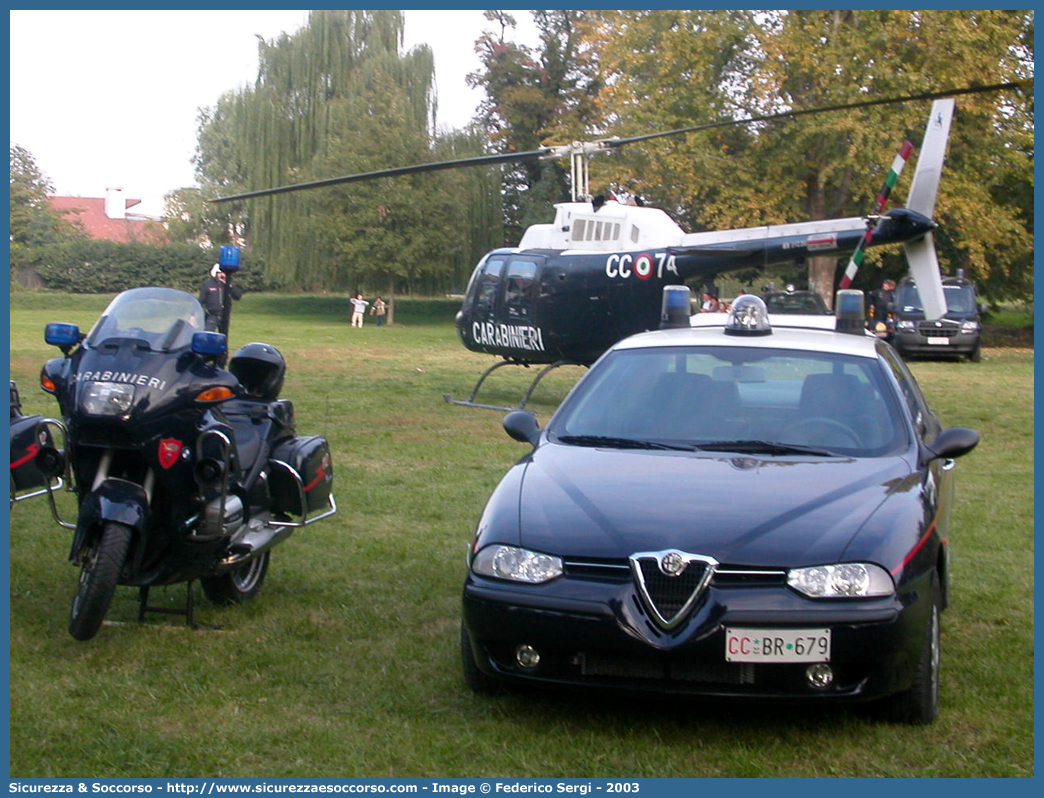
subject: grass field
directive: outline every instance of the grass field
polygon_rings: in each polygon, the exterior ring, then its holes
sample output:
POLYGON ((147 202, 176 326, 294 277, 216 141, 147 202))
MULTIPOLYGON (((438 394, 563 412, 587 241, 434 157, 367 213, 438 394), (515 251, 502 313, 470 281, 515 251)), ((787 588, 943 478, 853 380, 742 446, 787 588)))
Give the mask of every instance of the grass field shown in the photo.
MULTIPOLYGON (((944 617, 941 717, 927 729, 890 725, 852 708, 805 708, 715 704, 538 692, 489 699, 470 695, 459 672, 458 623, 465 550, 485 497, 524 448, 502 433, 500 413, 448 405, 441 394, 465 397, 491 358, 464 351, 451 324, 453 303, 399 301, 394 327, 349 328, 346 297, 285 297, 247 295, 234 310, 232 345, 264 340, 280 348, 290 365, 283 396, 293 399, 300 433, 326 435, 333 450, 339 515, 299 532, 273 552, 267 583, 256 601, 233 609, 198 603, 198 620, 220 628, 189 630, 171 615, 136 622, 136 590, 119 587, 105 627, 93 641, 78 644, 65 632, 77 572, 67 562, 70 534, 53 523, 42 498, 13 507, 10 534, 10 774, 15 777, 816 777, 1025 777, 1033 775, 1033 350, 988 346, 981 363, 915 362, 911 366, 946 423, 976 427, 984 441, 958 465, 958 505, 954 515, 952 604, 944 617)), ((41 340, 46 321, 69 321, 88 329, 109 298, 22 294, 11 297, 11 368, 27 413, 55 413, 54 401, 36 387, 41 362, 58 353, 41 340)), ((581 371, 562 368, 544 383, 530 405, 544 423, 581 371)), ((492 377, 485 400, 508 404, 520 397, 534 370, 509 376, 503 369, 492 377)), ((183 604, 184 586, 153 591, 153 599, 183 604)))

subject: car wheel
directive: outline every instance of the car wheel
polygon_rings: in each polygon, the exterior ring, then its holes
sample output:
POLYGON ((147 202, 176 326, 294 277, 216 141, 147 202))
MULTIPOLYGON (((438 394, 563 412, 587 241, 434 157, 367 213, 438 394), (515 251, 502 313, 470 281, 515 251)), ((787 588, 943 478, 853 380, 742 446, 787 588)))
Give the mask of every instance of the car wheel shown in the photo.
POLYGON ((888 706, 890 720, 915 725, 929 724, 937 718, 940 681, 941 640, 940 633, 940 619, 942 606, 941 591, 937 575, 933 575, 930 615, 925 634, 914 683, 911 687, 891 697, 888 706))
POLYGON ((502 681, 489 676, 480 670, 476 664, 470 638, 462 621, 460 628, 460 647, 463 673, 465 682, 473 693, 481 695, 498 695, 506 691, 502 681))
POLYGON ((981 361, 981 346, 977 343, 975 347, 972 351, 968 356, 969 361, 972 362, 977 363, 981 361))

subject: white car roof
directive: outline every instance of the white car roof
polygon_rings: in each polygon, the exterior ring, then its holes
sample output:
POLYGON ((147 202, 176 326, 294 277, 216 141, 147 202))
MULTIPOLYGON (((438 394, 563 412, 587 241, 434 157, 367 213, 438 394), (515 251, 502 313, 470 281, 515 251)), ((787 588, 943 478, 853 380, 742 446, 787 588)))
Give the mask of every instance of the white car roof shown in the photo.
POLYGON ((659 330, 637 334, 617 343, 612 350, 678 346, 729 346, 774 349, 788 349, 841 354, 870 358, 877 358, 876 346, 877 338, 870 333, 860 334, 837 332, 834 328, 836 321, 835 316, 782 314, 769 318, 773 332, 762 335, 726 334, 724 327, 727 313, 702 313, 692 316, 691 327, 659 330))

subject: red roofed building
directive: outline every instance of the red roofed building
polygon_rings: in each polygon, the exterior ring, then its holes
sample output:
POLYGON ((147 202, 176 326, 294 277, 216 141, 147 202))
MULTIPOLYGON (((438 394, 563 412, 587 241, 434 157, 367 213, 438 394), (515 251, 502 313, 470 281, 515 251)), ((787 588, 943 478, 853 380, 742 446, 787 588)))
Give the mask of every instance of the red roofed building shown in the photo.
POLYGON ((107 188, 105 198, 65 197, 50 196, 48 200, 52 208, 73 223, 78 223, 91 238, 127 243, 134 242, 157 245, 169 244, 166 227, 157 218, 129 213, 128 209, 141 203, 140 199, 126 199, 122 188, 107 188))

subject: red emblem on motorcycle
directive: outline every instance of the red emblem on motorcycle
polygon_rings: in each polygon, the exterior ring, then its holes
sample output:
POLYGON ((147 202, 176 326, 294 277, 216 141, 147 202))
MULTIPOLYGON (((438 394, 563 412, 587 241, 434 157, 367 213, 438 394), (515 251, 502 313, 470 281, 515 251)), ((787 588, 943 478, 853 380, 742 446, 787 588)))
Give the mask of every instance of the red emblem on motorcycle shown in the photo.
POLYGON ((159 443, 158 452, 158 459, 160 464, 164 469, 168 469, 176 463, 178 457, 182 450, 183 446, 181 441, 174 439, 161 439, 159 443))

